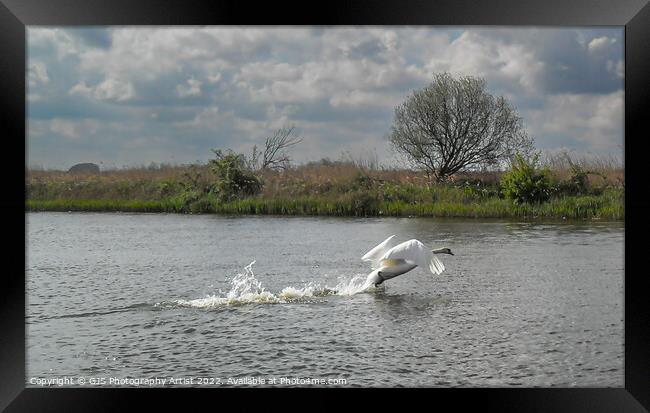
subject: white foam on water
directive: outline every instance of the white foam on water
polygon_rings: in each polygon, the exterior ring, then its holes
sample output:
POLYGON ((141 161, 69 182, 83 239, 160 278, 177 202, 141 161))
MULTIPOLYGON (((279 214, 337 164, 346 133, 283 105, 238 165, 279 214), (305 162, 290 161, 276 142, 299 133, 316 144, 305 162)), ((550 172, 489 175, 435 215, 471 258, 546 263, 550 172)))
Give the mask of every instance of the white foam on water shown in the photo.
POLYGON ((264 289, 260 281, 256 279, 252 268, 256 261, 253 261, 244 268, 244 272, 237 274, 231 281, 231 288, 225 296, 211 295, 204 298, 189 300, 175 300, 175 304, 182 307, 211 308, 256 303, 275 303, 310 302, 315 298, 333 295, 349 296, 371 289, 366 283, 367 275, 357 275, 348 280, 341 280, 334 288, 311 283, 302 288, 298 288, 290 286, 283 288, 277 295, 264 289))
POLYGON ((371 284, 367 282, 367 275, 357 275, 352 278, 353 279, 340 281, 334 289, 336 291, 337 295, 348 296, 354 295, 366 291, 373 290, 376 288, 371 284))

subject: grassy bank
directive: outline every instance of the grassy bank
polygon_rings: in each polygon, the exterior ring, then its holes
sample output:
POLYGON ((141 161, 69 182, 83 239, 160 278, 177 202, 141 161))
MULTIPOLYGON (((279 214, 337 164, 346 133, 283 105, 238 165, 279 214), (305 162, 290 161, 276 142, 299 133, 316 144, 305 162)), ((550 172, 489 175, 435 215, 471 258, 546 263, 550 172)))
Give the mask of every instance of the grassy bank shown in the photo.
MULTIPOLYGON (((589 192, 580 194, 567 194, 558 189, 549 201, 539 204, 516 204, 504 198, 499 187, 500 173, 487 173, 455 176, 453 182, 432 186, 423 174, 407 170, 380 170, 364 168, 349 162, 326 163, 322 162, 303 166, 282 172, 266 171, 262 176, 263 190, 257 195, 227 200, 220 199, 212 190, 216 178, 207 166, 163 167, 141 168, 103 172, 98 175, 77 176, 58 171, 28 171, 26 183, 26 211, 101 211, 293 215, 350 216, 403 216, 501 218, 554 218, 620 220, 624 219, 624 190, 622 184, 622 170, 609 170, 590 176, 589 192)), ((559 183, 566 178, 561 167, 553 171, 555 180, 559 183)))
POLYGON ((487 199, 481 202, 463 203, 444 201, 413 204, 402 201, 361 203, 344 199, 330 200, 311 197, 292 199, 272 199, 250 198, 223 203, 217 201, 203 200, 186 206, 172 198, 158 201, 89 199, 26 200, 27 211, 108 211, 141 212, 198 213, 282 215, 361 216, 411 216, 434 217, 499 218, 559 218, 620 220, 624 219, 624 208, 622 202, 618 200, 618 194, 613 193, 603 196, 581 196, 556 199, 537 205, 515 205, 504 199, 487 199))

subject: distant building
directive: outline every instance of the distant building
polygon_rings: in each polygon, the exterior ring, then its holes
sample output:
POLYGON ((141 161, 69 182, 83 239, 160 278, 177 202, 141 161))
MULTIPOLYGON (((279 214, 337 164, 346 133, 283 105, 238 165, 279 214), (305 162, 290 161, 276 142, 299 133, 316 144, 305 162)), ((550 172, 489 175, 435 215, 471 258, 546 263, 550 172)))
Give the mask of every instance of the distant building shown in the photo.
POLYGON ((82 163, 72 166, 68 171, 68 173, 77 174, 99 174, 100 170, 98 165, 93 163, 82 163))

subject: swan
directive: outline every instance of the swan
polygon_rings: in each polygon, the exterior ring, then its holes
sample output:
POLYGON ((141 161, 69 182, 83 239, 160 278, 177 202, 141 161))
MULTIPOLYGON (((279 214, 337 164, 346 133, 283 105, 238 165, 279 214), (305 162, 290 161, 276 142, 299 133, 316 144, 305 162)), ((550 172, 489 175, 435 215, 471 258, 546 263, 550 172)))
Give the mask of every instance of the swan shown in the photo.
POLYGON ((392 235, 365 254, 361 259, 372 263, 372 271, 368 276, 365 283, 366 288, 372 285, 377 286, 381 284, 385 281, 410 271, 418 266, 429 271, 435 275, 442 273, 445 269, 444 264, 433 254, 445 254, 454 255, 449 248, 442 248, 431 250, 415 238, 394 246, 393 239, 396 235, 392 235))

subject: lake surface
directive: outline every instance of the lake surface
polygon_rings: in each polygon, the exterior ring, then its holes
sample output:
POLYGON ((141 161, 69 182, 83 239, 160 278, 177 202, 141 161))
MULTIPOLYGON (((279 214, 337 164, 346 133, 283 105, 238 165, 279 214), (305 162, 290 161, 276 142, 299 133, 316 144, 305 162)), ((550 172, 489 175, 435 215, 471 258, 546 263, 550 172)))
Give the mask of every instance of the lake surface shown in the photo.
POLYGON ((623 261, 624 223, 540 223, 402 218, 324 218, 103 213, 27 213, 26 386, 159 386, 191 386, 288 386, 529 387, 533 386, 622 387, 624 383, 623 261), (401 242, 415 237, 432 248, 448 246, 456 255, 440 255, 447 271, 437 277, 418 269, 361 292, 360 287, 371 269, 360 257, 392 233, 401 242))

